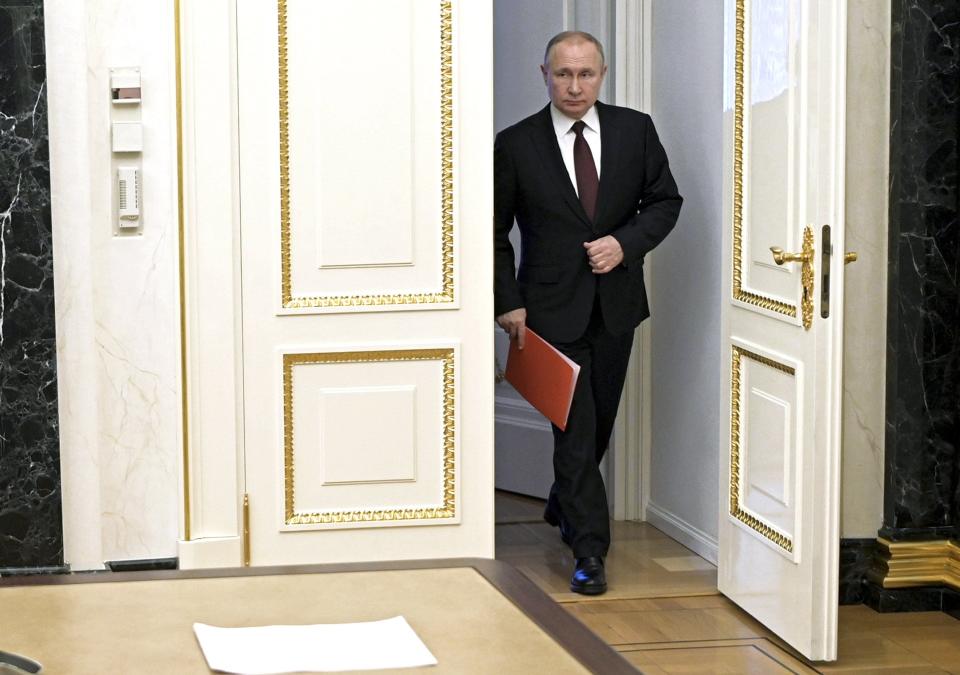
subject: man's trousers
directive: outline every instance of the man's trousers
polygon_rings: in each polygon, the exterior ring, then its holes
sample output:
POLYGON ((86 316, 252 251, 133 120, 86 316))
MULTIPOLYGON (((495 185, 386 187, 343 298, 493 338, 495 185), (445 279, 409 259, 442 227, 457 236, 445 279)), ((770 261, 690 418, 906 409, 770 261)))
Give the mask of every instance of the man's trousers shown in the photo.
POLYGON ((595 301, 591 319, 583 336, 573 342, 552 344, 581 367, 565 432, 554 425, 554 480, 546 508, 545 519, 552 522, 563 521, 575 557, 605 556, 610 544, 608 501, 599 465, 609 444, 626 373, 633 340, 633 329, 621 335, 611 335, 605 328, 599 301, 595 301))

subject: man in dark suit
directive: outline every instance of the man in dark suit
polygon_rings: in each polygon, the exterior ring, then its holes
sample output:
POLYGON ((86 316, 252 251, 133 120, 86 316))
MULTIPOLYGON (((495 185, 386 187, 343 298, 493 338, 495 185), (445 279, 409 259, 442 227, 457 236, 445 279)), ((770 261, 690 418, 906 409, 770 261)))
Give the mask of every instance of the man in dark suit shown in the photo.
POLYGON ((606 591, 604 564, 610 541, 607 499, 599 465, 609 443, 626 372, 635 327, 649 315, 643 276, 643 257, 662 241, 675 224, 682 201, 649 115, 596 101, 606 70, 601 43, 585 32, 563 32, 548 43, 541 69, 551 102, 543 110, 498 133, 495 145, 495 310, 497 322, 522 349, 526 325, 582 366, 565 432, 554 426, 554 480, 544 516, 572 549, 575 560, 571 591, 596 595, 606 591), (522 242, 520 266, 516 274, 513 248, 507 235, 517 220, 522 242))

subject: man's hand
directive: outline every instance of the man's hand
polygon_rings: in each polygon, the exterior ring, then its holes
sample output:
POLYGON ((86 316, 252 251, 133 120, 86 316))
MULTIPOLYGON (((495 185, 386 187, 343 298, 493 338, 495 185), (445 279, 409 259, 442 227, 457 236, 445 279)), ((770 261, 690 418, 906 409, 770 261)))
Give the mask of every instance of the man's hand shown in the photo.
POLYGON ((524 349, 526 313, 526 308, 519 308, 496 317, 496 321, 501 328, 509 334, 511 340, 516 340, 520 350, 524 349))
POLYGON ((588 256, 590 265, 594 274, 604 274, 609 272, 623 261, 623 251, 619 243, 615 237, 609 235, 590 242, 584 242, 584 247, 588 256))

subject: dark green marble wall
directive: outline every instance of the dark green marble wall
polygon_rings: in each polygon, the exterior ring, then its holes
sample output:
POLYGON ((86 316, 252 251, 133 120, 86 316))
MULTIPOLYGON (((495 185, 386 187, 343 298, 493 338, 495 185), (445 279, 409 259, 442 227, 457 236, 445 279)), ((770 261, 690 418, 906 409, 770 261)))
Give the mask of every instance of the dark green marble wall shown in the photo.
POLYGON ((0 574, 14 568, 59 567, 63 562, 53 278, 44 29, 42 0, 0 0, 0 574))

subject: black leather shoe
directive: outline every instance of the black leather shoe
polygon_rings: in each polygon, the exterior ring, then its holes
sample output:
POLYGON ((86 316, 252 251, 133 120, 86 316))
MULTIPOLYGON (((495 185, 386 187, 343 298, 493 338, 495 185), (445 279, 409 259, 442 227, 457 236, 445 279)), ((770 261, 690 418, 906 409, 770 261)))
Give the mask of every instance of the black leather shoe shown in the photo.
POLYGON ((603 558, 598 556, 577 558, 573 575, 571 579, 570 588, 572 592, 588 595, 599 595, 605 593, 607 588, 603 558))

